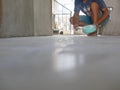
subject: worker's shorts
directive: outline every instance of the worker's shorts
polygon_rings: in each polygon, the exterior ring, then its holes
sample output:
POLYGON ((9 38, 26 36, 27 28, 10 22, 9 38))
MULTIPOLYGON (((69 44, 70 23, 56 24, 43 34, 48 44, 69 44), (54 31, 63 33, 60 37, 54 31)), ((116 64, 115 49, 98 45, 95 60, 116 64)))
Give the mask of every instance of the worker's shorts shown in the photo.
MULTIPOLYGON (((92 18, 89 16, 84 15, 80 15, 80 21, 83 22, 87 23, 88 24, 93 24, 92 18)), ((102 27, 106 25, 108 23, 110 16, 109 16, 98 26, 102 27)), ((102 13, 100 13, 100 16, 102 16, 102 13)))

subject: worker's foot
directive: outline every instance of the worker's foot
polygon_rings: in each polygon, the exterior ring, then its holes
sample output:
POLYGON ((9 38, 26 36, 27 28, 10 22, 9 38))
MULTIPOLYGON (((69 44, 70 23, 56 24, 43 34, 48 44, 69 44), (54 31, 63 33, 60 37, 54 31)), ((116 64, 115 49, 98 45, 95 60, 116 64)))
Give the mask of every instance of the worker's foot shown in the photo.
POLYGON ((89 34, 87 35, 89 36, 97 36, 97 31, 94 32, 89 34))

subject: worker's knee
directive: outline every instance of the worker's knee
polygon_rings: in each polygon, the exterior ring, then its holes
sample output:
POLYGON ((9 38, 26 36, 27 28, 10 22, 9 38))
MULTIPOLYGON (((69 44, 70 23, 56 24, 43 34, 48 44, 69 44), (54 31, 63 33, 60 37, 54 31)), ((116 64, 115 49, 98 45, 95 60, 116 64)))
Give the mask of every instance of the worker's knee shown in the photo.
POLYGON ((99 8, 99 6, 96 2, 92 2, 91 4, 91 8, 99 8))

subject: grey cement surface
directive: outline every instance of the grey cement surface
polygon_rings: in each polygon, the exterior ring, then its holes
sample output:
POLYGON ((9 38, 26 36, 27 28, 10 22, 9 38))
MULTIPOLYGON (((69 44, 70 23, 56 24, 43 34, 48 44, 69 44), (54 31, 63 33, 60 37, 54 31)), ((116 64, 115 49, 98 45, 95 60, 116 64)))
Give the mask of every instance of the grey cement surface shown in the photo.
POLYGON ((107 6, 108 7, 112 7, 113 9, 112 13, 111 11, 110 14, 110 19, 107 25, 105 26, 102 34, 105 35, 120 35, 120 29, 119 31, 120 26, 119 22, 120 24, 120 20, 117 18, 116 17, 120 16, 120 0, 103 0, 106 2, 107 6))
POLYGON ((3 7, 2 14, 2 23, 0 27, 0 37, 21 37, 32 36, 36 36, 47 35, 45 36, 51 35, 53 34, 52 27, 52 10, 52 1, 50 0, 2 0, 2 9, 3 7))
POLYGON ((34 14, 34 34, 35 36, 48 35, 46 36, 51 35, 53 34, 52 25, 52 0, 33 0, 33 4, 34 14))
POLYGON ((49 36, 47 37, 36 37, 20 38, 0 39, 0 90, 120 90, 120 37, 118 36, 111 36, 91 37, 69 36, 49 36))
POLYGON ((0 29, 0 37, 9 37, 18 36, 16 37, 21 36, 33 36, 34 34, 34 26, 33 11, 33 1, 31 0, 27 1, 29 0, 2 0, 3 2, 3 12, 2 21, 2 25, 0 29))

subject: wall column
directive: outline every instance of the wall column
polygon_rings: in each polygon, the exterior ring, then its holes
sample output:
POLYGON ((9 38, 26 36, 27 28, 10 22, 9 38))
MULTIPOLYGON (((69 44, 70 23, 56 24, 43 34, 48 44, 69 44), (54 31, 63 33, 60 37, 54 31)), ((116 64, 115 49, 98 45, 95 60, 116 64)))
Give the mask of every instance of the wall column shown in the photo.
POLYGON ((108 24, 104 27, 103 34, 104 35, 120 35, 120 18, 119 20, 120 12, 120 0, 105 0, 107 4, 108 8, 109 6, 113 7, 113 11, 111 13, 111 19, 108 24))
POLYGON ((52 21, 51 0, 0 0, 0 17, 2 16, 1 22, 0 33, 0 37, 18 37, 35 36, 48 35, 52 35, 52 21))
POLYGON ((52 0, 33 0, 34 4, 34 32, 36 36, 43 35, 52 35, 53 34, 52 27, 52 0))

